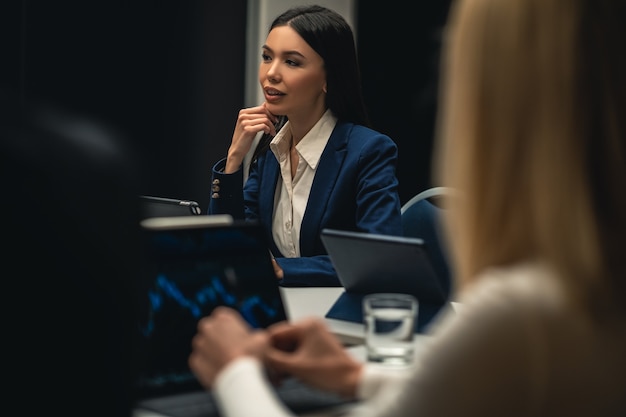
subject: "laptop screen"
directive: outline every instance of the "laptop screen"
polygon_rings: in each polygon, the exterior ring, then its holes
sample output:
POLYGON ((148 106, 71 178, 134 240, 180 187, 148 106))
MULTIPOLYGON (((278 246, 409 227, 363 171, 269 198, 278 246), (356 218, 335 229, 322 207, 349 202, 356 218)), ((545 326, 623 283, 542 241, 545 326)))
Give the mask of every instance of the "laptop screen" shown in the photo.
POLYGON ((144 227, 145 271, 138 289, 140 315, 137 326, 136 385, 137 395, 142 398, 167 395, 201 388, 186 364, 191 350, 191 341, 196 332, 198 320, 211 313, 216 306, 224 305, 237 309, 252 327, 262 328, 287 318, 267 246, 261 226, 251 223, 213 224, 209 221, 202 223, 211 216, 191 216, 185 223, 173 219, 173 226, 163 227, 144 227))

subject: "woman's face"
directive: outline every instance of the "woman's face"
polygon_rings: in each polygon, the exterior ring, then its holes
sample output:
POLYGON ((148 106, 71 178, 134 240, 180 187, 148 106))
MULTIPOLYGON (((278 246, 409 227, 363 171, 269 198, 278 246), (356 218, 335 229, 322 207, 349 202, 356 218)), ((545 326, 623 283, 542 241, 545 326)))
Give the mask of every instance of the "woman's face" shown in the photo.
POLYGON ((289 26, 276 27, 270 31, 262 48, 262 59, 259 69, 259 80, 264 92, 267 109, 275 115, 286 115, 292 122, 299 119, 319 118, 325 110, 326 77, 323 59, 289 26))

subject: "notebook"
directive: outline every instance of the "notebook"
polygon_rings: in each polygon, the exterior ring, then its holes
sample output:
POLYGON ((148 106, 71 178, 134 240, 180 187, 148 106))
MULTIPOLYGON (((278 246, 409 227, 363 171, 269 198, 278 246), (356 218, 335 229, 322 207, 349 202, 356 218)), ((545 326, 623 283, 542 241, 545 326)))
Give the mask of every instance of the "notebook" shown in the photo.
MULTIPOLYGON (((136 410, 145 410, 172 417, 201 417, 220 416, 211 394, 202 388, 189 369, 187 362, 191 349, 191 339, 195 334, 198 320, 220 305, 226 305, 237 309, 253 328, 262 328, 287 318, 263 231, 258 223, 233 221, 229 216, 204 216, 143 219, 145 270, 137 289, 140 312, 137 322, 137 334, 134 387, 136 410)), ((337 396, 307 387, 294 380, 288 380, 275 390, 284 403, 296 413, 342 405, 348 402, 337 396)))
POLYGON ((388 292, 395 293, 406 293, 414 295, 418 301, 418 319, 416 323, 416 332, 422 332, 448 300, 440 278, 431 264, 426 245, 422 239, 411 237, 384 235, 332 229, 323 229, 320 236, 336 271, 344 291, 326 314, 327 318, 363 323, 362 300, 364 294, 388 292))
POLYGON ((201 210, 197 201, 163 197, 139 195, 142 218, 181 216, 197 215, 201 214, 201 210))

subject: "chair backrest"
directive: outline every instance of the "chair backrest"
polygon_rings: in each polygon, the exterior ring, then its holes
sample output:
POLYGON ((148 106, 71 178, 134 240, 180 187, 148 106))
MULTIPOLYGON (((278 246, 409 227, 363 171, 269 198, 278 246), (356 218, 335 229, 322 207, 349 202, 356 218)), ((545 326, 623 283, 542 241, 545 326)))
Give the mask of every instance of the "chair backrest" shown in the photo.
POLYGON ((446 187, 441 186, 439 187, 433 187, 422 191, 413 197, 408 201, 401 207, 401 213, 403 214, 407 210, 413 205, 422 200, 428 200, 432 203, 438 206, 442 206, 441 205, 439 200, 446 196, 450 196, 453 192, 452 188, 446 187))
POLYGON ((450 272, 444 243, 440 233, 440 219, 442 214, 443 206, 440 198, 451 194, 452 190, 447 187, 433 187, 420 192, 404 204, 401 209, 403 234, 405 236, 422 238, 426 244, 426 247, 434 267, 441 280, 442 286, 450 296, 452 288, 450 272))

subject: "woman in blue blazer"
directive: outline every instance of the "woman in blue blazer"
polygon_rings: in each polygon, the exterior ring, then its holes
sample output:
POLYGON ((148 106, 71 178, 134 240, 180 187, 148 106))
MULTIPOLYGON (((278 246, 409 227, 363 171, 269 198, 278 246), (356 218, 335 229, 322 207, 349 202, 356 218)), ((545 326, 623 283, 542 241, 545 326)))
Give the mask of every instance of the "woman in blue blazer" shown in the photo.
POLYGON ((381 234, 402 235, 398 181, 396 176, 397 146, 389 137, 371 129, 362 97, 358 64, 352 30, 342 16, 329 9, 317 5, 291 8, 274 20, 262 49, 259 79, 266 100, 262 105, 240 110, 227 158, 221 160, 213 167, 212 190, 208 214, 228 213, 237 219, 258 221, 265 227, 278 279, 283 286, 340 286, 337 276, 320 238, 323 227, 381 234), (258 135, 262 135, 252 155, 248 177, 244 178, 244 159, 258 135))

